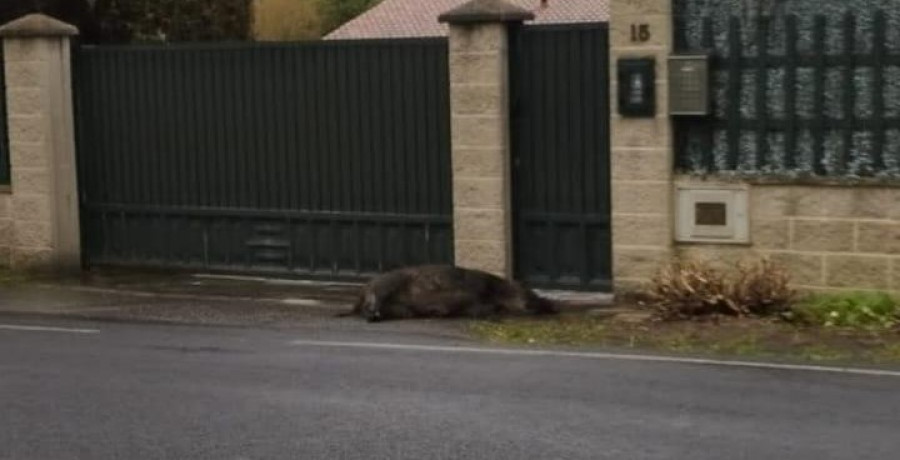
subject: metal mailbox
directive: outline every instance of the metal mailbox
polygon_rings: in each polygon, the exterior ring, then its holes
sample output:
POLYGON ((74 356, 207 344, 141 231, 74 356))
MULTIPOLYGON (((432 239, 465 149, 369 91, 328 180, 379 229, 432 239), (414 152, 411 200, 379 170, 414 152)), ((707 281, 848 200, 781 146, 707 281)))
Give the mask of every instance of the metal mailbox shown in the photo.
POLYGON ((655 60, 651 58, 623 58, 618 61, 618 91, 619 113, 626 117, 654 117, 656 113, 656 93, 655 60))
POLYGON ((711 108, 709 66, 709 55, 680 55, 669 57, 669 105, 670 115, 677 116, 705 116, 710 114, 711 108))

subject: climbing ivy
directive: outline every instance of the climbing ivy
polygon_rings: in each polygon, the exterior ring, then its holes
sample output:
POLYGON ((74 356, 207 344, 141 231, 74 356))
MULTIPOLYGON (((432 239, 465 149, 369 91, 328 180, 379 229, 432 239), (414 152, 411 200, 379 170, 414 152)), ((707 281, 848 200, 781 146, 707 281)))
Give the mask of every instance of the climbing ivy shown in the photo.
POLYGON ((194 41, 243 39, 249 36, 251 18, 251 0, 97 0, 94 13, 104 41, 194 41))
POLYGON ((29 13, 40 12, 78 26, 83 40, 90 42, 174 41, 227 40, 245 39, 249 35, 251 15, 251 0, 0 0, 0 23, 5 23, 29 13))

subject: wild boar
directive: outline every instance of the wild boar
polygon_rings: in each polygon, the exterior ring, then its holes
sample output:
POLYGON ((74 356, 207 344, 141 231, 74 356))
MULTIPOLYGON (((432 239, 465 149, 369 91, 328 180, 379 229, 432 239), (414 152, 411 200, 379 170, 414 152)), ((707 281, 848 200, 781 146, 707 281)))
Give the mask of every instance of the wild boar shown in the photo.
POLYGON ((371 323, 391 319, 437 317, 486 317, 504 314, 550 314, 558 311, 553 302, 539 296, 530 289, 522 285, 485 272, 446 265, 426 265, 398 269, 376 276, 362 288, 352 311, 344 316, 361 316, 371 323))

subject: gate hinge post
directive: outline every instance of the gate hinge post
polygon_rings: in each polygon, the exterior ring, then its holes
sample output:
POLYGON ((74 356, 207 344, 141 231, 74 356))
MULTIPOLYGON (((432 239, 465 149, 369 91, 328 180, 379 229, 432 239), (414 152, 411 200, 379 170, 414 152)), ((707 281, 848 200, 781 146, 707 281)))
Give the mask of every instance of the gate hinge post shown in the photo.
POLYGON ((79 270, 81 266, 81 245, 75 144, 70 39, 78 33, 78 28, 42 14, 29 14, 0 27, 0 39, 2 39, 9 132, 12 186, 11 207, 32 211, 13 215, 14 235, 10 244, 10 264, 15 268, 38 270, 79 270))
POLYGON ((511 173, 510 96, 510 30, 517 24, 534 18, 534 13, 502 0, 471 0, 439 16, 438 20, 449 24, 449 60, 451 101, 454 240, 456 265, 485 271, 509 278, 513 277, 511 173))

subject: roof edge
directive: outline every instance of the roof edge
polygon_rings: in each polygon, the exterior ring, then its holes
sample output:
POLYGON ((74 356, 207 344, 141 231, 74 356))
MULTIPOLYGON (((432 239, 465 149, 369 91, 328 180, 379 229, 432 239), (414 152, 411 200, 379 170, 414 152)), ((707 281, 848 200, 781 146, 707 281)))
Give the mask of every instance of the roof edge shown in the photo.
POLYGON ((442 14, 438 18, 439 22, 453 24, 469 24, 493 22, 521 22, 534 19, 535 16, 533 12, 509 3, 503 0, 471 0, 442 14))

